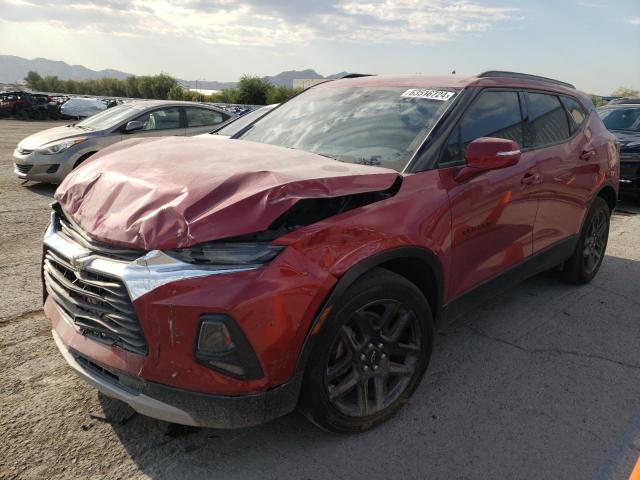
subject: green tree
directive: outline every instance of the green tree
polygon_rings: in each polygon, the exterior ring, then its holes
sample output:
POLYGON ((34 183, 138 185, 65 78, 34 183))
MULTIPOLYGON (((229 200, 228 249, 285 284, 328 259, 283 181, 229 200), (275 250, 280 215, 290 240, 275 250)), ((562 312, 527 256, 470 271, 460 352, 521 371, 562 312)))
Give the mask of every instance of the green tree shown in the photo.
POLYGON ((173 100, 184 100, 186 96, 186 93, 183 88, 179 85, 175 85, 169 90, 168 95, 168 99, 173 100))
POLYGON ((267 97, 273 86, 268 80, 255 76, 245 74, 241 78, 237 87, 237 98, 235 103, 239 103, 253 105, 267 105, 267 97))
POLYGON ((640 96, 640 92, 631 88, 625 87, 619 87, 611 93, 611 96, 622 97, 635 97, 640 96))
POLYGON ((591 99, 595 107, 599 107, 606 104, 606 103, 602 98, 602 97, 598 95, 593 94, 589 96, 591 96, 591 99))
POLYGON ((42 78, 37 72, 33 71, 29 71, 27 75, 24 79, 28 87, 29 88, 33 90, 40 90, 42 79, 42 78))
POLYGON ((271 89, 268 93, 267 98, 267 104, 282 103, 288 100, 296 95, 302 91, 302 89, 297 89, 292 87, 284 86, 276 86, 271 89))

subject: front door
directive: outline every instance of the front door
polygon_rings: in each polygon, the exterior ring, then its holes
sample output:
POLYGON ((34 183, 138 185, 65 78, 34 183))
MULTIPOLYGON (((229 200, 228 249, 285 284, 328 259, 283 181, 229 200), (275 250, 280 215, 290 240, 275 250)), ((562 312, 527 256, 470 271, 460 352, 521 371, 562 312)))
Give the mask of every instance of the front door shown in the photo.
POLYGON ((456 180, 464 159, 466 147, 471 141, 481 137, 493 137, 511 139, 522 145, 524 130, 523 116, 518 93, 514 91, 494 90, 484 90, 467 110, 448 142, 440 172, 444 188, 448 191, 451 213, 452 256, 450 294, 454 298, 518 264, 532 254, 532 235, 537 206, 537 201, 531 191, 537 177, 535 161, 525 153, 516 165, 496 170, 486 171, 466 180, 456 180))

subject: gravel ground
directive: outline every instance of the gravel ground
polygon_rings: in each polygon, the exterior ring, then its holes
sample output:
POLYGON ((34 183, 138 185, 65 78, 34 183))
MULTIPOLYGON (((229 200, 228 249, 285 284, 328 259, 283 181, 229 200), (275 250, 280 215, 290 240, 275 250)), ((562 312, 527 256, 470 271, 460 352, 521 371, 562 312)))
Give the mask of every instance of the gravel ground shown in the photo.
POLYGON ((429 372, 409 404, 391 421, 369 433, 353 436, 335 436, 318 431, 295 413, 260 427, 230 432, 174 426, 135 414, 124 405, 100 395, 75 377, 55 348, 47 321, 42 314, 39 268, 42 235, 48 219, 53 187, 37 184, 22 186, 12 173, 11 151, 22 137, 60 122, 24 122, 0 120, 0 410, 0 478, 190 478, 288 479, 359 478, 473 479, 498 478, 626 479, 640 453, 640 219, 640 209, 629 204, 613 218, 608 255, 596 280, 586 287, 561 285, 552 275, 540 275, 499 296, 440 331, 429 372))

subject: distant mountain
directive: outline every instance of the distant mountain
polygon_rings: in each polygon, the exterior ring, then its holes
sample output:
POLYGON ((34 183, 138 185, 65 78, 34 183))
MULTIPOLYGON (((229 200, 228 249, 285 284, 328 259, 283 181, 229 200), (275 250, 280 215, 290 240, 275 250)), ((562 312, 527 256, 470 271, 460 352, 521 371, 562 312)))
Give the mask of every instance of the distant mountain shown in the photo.
MULTIPOLYGON (((43 58, 28 59, 10 55, 0 55, 0 83, 22 83, 29 70, 37 71, 41 76, 56 76, 61 79, 66 80, 70 79, 75 80, 97 79, 106 77, 124 79, 133 74, 112 69, 108 69, 96 71, 80 65, 70 65, 62 61, 55 61, 43 58)), ((311 69, 304 70, 294 70, 282 72, 276 75, 263 77, 275 85, 281 86, 293 86, 293 79, 331 79, 343 77, 348 72, 342 72, 324 77, 311 69)), ((185 87, 192 88, 219 90, 235 87, 238 82, 226 82, 198 80, 182 80, 177 81, 185 87)))
POLYGON ((110 69, 95 71, 80 65, 70 65, 62 61, 54 61, 44 58, 26 59, 21 57, 9 55, 0 55, 0 82, 5 83, 22 83, 24 78, 30 70, 37 71, 40 75, 45 76, 49 75, 58 77, 65 80, 78 80, 95 79, 108 77, 122 79, 127 78, 130 74, 116 70, 110 69))
POLYGON ((319 74, 315 70, 309 69, 299 71, 295 70, 282 72, 274 76, 270 76, 264 77, 268 80, 274 85, 283 86, 293 86, 293 79, 320 79, 325 78, 319 74))
POLYGON ((344 71, 336 74, 326 76, 326 77, 323 78, 330 79, 336 79, 344 77, 344 76, 349 74, 349 72, 344 71))

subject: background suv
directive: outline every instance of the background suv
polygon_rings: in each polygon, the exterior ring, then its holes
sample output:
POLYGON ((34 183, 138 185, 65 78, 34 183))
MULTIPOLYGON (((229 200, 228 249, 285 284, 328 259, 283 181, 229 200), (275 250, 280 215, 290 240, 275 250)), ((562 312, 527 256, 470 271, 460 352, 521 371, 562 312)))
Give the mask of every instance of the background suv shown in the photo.
POLYGON ((640 101, 636 103, 627 103, 619 102, 598 108, 598 113, 604 124, 618 139, 620 143, 620 192, 627 192, 635 195, 640 203, 640 101))
POLYGON ((18 145, 13 154, 14 172, 20 179, 54 183, 59 183, 68 173, 102 148, 128 138, 139 138, 174 135, 183 136, 195 135, 210 132, 236 117, 212 106, 183 102, 163 101, 156 100, 132 102, 113 107, 77 123, 53 128, 42 131, 23 139, 18 145))
POLYGON ((590 281, 599 270, 607 244, 610 215, 616 204, 619 168, 618 143, 594 111, 590 98, 564 82, 508 72, 487 72, 472 78, 408 76, 352 78, 322 83, 293 98, 231 139, 212 136, 122 142, 98 153, 92 161, 71 173, 57 191, 52 221, 44 240, 45 313, 52 320, 54 341, 75 372, 102 391, 126 402, 140 412, 169 422, 218 427, 241 427, 268 421, 298 407, 316 425, 334 431, 362 431, 385 420, 407 402, 428 367, 436 325, 487 295, 539 272, 558 267, 566 280, 578 284, 590 281))

